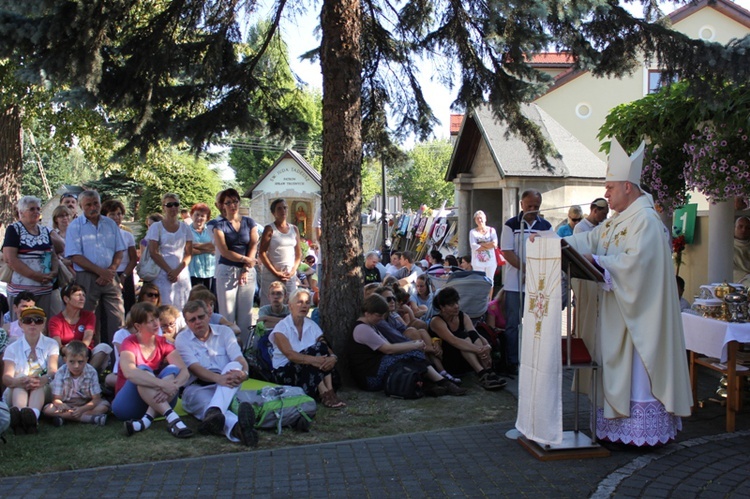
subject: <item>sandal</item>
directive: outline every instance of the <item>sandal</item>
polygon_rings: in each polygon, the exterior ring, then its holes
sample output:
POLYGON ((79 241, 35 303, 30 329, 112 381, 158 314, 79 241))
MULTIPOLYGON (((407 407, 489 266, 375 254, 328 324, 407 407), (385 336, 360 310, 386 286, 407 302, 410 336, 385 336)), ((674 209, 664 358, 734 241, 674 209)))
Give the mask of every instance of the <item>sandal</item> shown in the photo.
POLYGON ((341 408, 346 407, 346 404, 338 398, 336 394, 333 390, 329 390, 321 395, 321 402, 325 407, 330 408, 341 408))
POLYGON ((503 389, 506 385, 507 381, 498 377, 494 372, 487 370, 479 376, 479 382, 480 386, 486 390, 491 391, 503 389))
POLYGON ((178 418, 170 422, 167 423, 167 429, 169 433, 177 438, 189 438, 193 436, 193 432, 186 424, 184 428, 178 428, 177 425, 183 421, 179 418, 178 418))

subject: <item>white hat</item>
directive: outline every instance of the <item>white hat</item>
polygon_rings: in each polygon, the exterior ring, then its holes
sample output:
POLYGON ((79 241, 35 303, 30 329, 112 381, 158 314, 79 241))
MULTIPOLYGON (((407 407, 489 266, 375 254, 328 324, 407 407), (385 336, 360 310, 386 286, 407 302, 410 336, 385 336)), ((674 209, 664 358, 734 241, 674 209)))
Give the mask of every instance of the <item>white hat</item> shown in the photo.
POLYGON ((608 165, 605 181, 628 181, 640 187, 640 184, 645 145, 645 141, 642 141, 639 147, 630 157, 616 139, 612 137, 610 145, 610 149, 608 165))

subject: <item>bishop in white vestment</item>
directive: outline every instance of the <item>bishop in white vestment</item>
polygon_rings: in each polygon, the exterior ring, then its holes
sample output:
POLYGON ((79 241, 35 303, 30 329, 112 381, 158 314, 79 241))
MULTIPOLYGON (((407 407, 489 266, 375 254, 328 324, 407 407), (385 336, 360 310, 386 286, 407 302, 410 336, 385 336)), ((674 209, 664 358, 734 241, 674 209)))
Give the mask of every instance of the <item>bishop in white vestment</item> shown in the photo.
POLYGON ((605 282, 599 293, 600 314, 594 355, 601 368, 597 405, 597 437, 604 440, 642 446, 663 444, 673 439, 681 428, 681 416, 689 416, 692 399, 679 304, 667 230, 655 210, 651 197, 643 193, 639 188, 644 144, 631 158, 613 138, 605 187, 605 195, 616 215, 589 232, 565 238, 578 252, 585 255, 604 271, 605 282))

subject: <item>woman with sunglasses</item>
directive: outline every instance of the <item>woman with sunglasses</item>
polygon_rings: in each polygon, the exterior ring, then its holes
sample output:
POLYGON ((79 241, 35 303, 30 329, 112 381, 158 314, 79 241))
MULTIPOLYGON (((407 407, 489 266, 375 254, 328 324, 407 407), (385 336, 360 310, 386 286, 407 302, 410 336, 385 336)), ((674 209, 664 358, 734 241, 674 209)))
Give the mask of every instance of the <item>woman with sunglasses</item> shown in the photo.
POLYGON ((38 420, 46 397, 51 396, 49 386, 58 368, 59 347, 56 341, 43 335, 46 319, 45 311, 38 307, 29 307, 20 312, 19 323, 23 332, 23 337, 8 346, 4 354, 3 385, 7 388, 2 398, 11 408, 11 426, 16 435, 22 432, 29 434, 37 434, 38 420))
MULTIPOLYGON (((58 313, 60 309, 59 299, 52 299, 53 287, 57 274, 59 261, 54 251, 49 229, 41 224, 41 199, 31 196, 24 196, 18 202, 19 221, 7 226, 2 252, 6 263, 13 272, 11 280, 7 285, 8 298, 11 302, 14 296, 23 291, 30 291, 36 298, 36 305, 45 310, 47 316, 58 313)), ((16 318, 11 309, 11 321, 16 318)))
POLYGON ((571 206, 568 211, 567 219, 566 223, 562 225, 558 228, 556 232, 560 237, 564 237, 571 236, 577 224, 583 219, 583 215, 582 210, 580 206, 571 206))
POLYGON ((240 345, 244 347, 249 337, 252 324, 252 310, 256 286, 256 272, 255 268, 258 239, 257 225, 252 218, 240 215, 240 196, 236 190, 232 188, 219 192, 217 205, 221 207, 221 215, 213 226, 214 243, 219 255, 216 267, 216 290, 219 312, 228 321, 236 324, 240 329, 240 345))
POLYGON ((89 350, 88 357, 88 363, 100 373, 108 365, 112 347, 105 343, 97 344, 94 337, 96 322, 96 317, 94 313, 83 309, 86 301, 86 294, 84 288, 77 284, 70 284, 61 289, 61 296, 65 307, 61 313, 49 318, 49 337, 57 341, 63 357, 66 353, 65 346, 73 340, 78 340, 84 343, 89 350))
POLYGON ((112 404, 112 412, 119 419, 124 421, 125 434, 129 436, 149 428, 157 414, 165 416, 169 433, 178 438, 188 438, 194 434, 173 410, 178 398, 179 389, 189 380, 189 373, 178 351, 162 337, 158 336, 159 322, 157 308, 148 303, 138 303, 130 310, 130 320, 136 332, 123 340, 120 349, 120 360, 115 390, 116 394, 112 404))
POLYGON ((150 303, 157 307, 161 306, 161 295, 158 287, 152 283, 143 283, 137 297, 137 303, 150 303))
POLYGON ((150 254, 153 260, 161 269, 153 283, 159 288, 162 304, 173 305, 180 310, 187 302, 191 286, 189 266, 192 256, 192 245, 193 237, 189 226, 183 223, 180 217, 180 204, 179 195, 172 193, 167 193, 162 198, 162 204, 164 219, 151 225, 148 230, 146 237, 150 254))

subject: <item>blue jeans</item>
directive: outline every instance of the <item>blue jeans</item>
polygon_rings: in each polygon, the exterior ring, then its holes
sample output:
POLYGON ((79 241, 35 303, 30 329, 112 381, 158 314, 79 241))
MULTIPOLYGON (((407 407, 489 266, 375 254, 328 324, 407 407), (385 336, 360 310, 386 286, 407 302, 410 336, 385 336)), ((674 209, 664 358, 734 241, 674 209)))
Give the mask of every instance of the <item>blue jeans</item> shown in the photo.
MULTIPOLYGON (((124 421, 141 419, 145 414, 149 406, 141 399, 137 385, 129 381, 127 381, 117 393, 112 403, 112 412, 118 419, 124 421)), ((156 377, 162 379, 170 375, 178 376, 180 369, 176 366, 170 364, 162 369, 156 377)), ((152 369, 145 365, 139 365, 138 369, 144 370, 153 373, 152 369)), ((172 408, 174 408, 178 399, 177 395, 169 403, 172 408)))
POLYGON ((519 365, 519 337, 518 330, 520 322, 519 314, 523 300, 523 293, 515 291, 506 291, 505 296, 505 309, 506 325, 505 334, 507 341, 507 348, 508 362, 513 365, 519 365))

